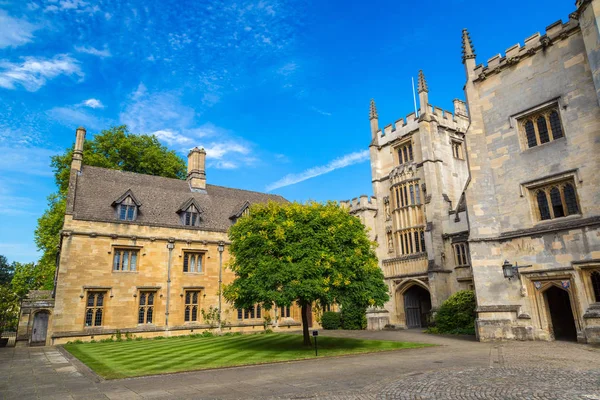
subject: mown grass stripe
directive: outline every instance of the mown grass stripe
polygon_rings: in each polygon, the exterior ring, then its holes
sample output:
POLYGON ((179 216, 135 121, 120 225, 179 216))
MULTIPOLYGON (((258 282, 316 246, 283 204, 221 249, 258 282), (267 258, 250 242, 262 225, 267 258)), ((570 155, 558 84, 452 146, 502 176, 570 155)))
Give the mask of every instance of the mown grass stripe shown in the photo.
MULTIPOLYGON (((211 337, 184 337, 131 341, 77 344, 66 344, 65 348, 100 375, 108 379, 148 375, 152 374, 214 368, 310 358, 314 357, 313 348, 304 346, 302 336, 283 334, 249 334, 251 335, 211 337)), ((345 338, 321 337, 319 341, 319 357, 323 357, 359 353, 429 346, 423 344, 386 341, 376 341, 345 338)))

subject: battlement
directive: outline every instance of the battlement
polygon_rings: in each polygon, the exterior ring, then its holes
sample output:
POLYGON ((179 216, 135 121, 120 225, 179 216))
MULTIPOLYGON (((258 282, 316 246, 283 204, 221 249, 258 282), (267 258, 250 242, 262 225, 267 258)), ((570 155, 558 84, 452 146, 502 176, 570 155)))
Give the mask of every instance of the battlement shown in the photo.
MULTIPOLYGON (((468 118, 465 102, 455 98, 454 103, 455 112, 444 110, 439 107, 428 105, 430 115, 432 115, 440 126, 457 131, 464 132, 468 118)), ((382 146, 394 140, 399 137, 403 136, 412 132, 419 128, 419 119, 414 112, 409 114, 405 117, 385 126, 383 130, 377 130, 378 145, 382 146)), ((419 114, 422 112, 419 109, 419 114)))
POLYGON ((344 208, 348 210, 351 215, 360 211, 369 210, 377 211, 377 197, 373 196, 362 195, 357 198, 352 198, 354 199, 344 201, 340 201, 340 207, 344 208))
POLYGON ((488 59, 487 65, 480 64, 475 67, 474 72, 476 77, 473 81, 480 81, 485 80, 487 76, 499 72, 505 68, 513 65, 528 57, 529 57, 561 40, 566 38, 580 27, 578 20, 574 18, 570 18, 568 22, 564 23, 560 19, 547 27, 543 36, 538 32, 530 36, 524 40, 523 46, 519 43, 507 48, 504 55, 498 54, 488 59))

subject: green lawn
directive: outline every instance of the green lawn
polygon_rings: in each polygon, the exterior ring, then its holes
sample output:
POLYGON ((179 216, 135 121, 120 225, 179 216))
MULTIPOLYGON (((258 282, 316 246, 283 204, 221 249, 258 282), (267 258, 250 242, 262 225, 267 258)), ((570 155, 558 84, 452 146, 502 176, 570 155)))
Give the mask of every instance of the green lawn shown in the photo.
MULTIPOLYGON (((254 334, 235 336, 205 337, 194 337, 186 336, 155 339, 114 342, 80 343, 65 344, 64 348, 104 378, 113 379, 167 373, 264 363, 315 358, 314 348, 307 348, 303 346, 301 335, 282 334, 254 334)), ((417 343, 363 340, 343 338, 318 337, 318 358, 351 354, 423 347, 431 345, 417 343)))

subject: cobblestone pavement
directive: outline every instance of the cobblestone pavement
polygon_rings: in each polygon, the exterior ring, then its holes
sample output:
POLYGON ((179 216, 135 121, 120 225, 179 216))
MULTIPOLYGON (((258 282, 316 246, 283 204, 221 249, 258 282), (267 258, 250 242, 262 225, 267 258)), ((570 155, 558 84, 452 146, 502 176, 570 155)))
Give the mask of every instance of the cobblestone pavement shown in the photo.
POLYGON ((600 400, 600 349, 585 345, 562 342, 522 342, 480 343, 464 339, 427 335, 417 331, 353 332, 336 331, 320 333, 325 335, 371 339, 425 342, 439 345, 435 347, 275 364, 106 381, 100 379, 79 362, 54 347, 34 348, 0 348, 0 398, 9 399, 235 399, 261 398, 280 399, 347 399, 351 400, 380 399, 570 399, 600 400))

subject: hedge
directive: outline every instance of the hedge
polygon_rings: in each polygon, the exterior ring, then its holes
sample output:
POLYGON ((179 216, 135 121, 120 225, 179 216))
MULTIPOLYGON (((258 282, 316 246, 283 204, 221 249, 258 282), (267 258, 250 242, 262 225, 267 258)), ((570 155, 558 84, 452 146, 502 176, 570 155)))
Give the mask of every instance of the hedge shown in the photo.
POLYGON ((324 312, 321 319, 321 324, 324 330, 335 330, 340 328, 342 324, 341 323, 341 318, 340 313, 336 312, 324 312))
POLYGON ((435 331, 440 333, 461 334, 475 334, 475 314, 476 304, 475 293, 470 290, 464 290, 455 293, 443 302, 435 317, 435 331))

